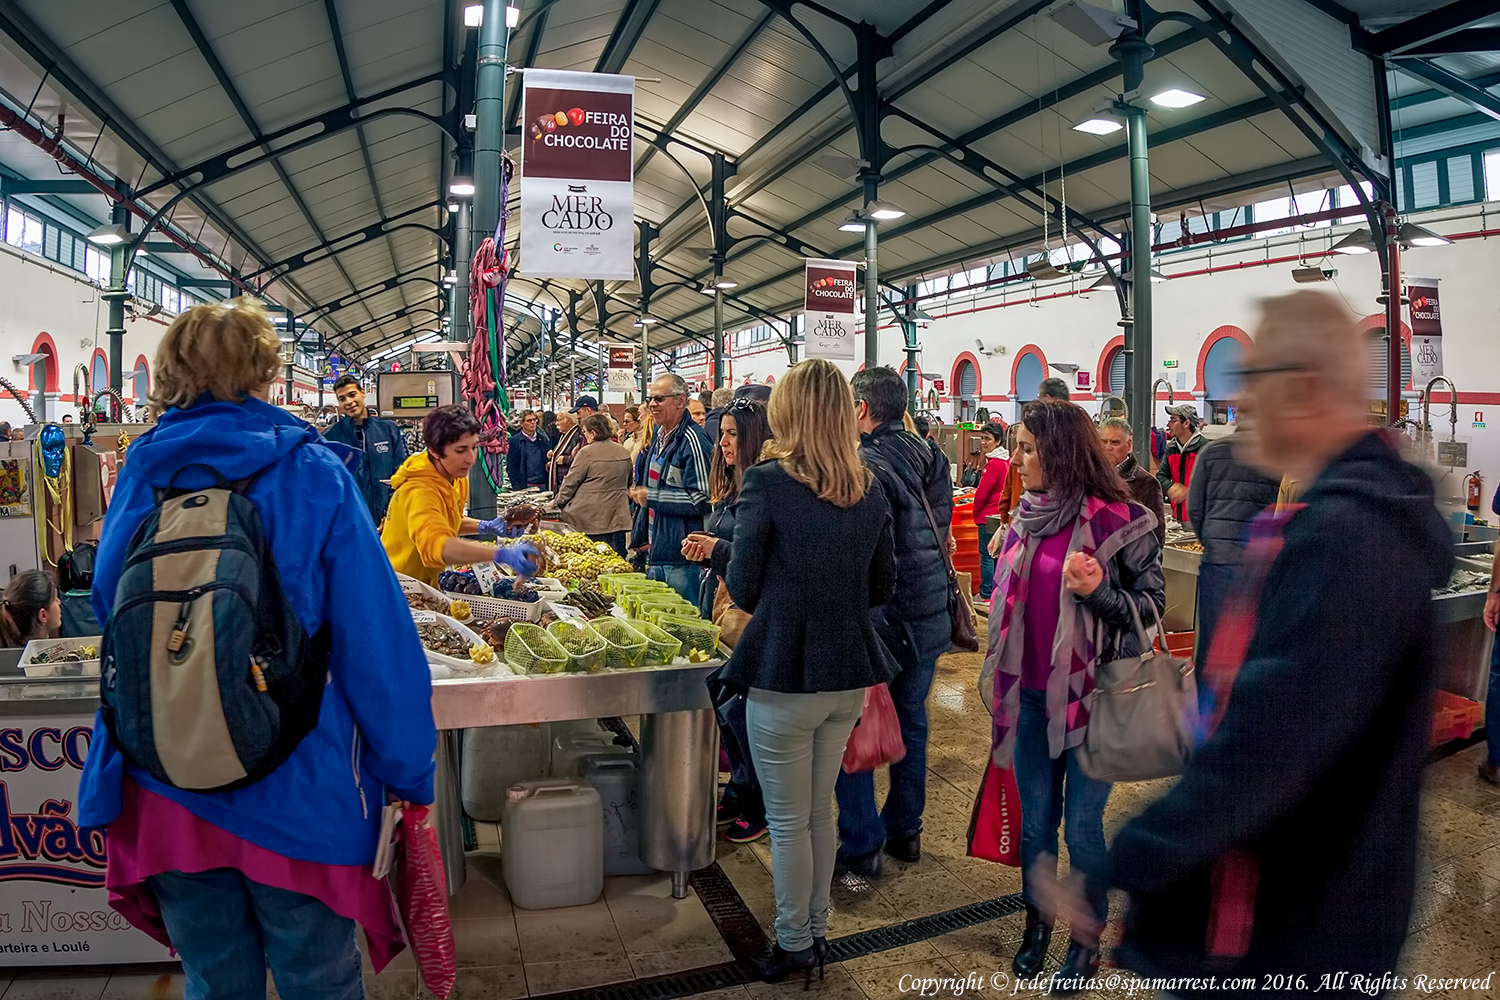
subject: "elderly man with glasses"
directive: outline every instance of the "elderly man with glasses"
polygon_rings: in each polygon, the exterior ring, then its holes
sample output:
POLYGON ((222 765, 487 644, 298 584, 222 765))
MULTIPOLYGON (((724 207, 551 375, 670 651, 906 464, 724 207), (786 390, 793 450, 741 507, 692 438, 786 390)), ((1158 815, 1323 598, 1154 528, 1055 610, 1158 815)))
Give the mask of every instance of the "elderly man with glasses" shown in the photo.
POLYGON ((682 556, 682 543, 688 534, 703 531, 704 517, 711 512, 708 485, 713 444, 701 427, 686 416, 688 389, 684 379, 674 374, 665 374, 653 382, 646 398, 655 428, 654 437, 647 459, 645 484, 631 489, 632 499, 647 509, 648 577, 667 583, 686 600, 698 603, 702 570, 682 556))

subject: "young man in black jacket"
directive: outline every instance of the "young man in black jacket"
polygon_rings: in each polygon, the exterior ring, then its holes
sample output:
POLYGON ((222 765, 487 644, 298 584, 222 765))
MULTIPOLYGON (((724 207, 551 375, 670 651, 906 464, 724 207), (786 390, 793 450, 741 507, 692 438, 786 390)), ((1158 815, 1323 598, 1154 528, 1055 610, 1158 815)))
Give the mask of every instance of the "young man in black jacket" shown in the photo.
MULTIPOLYGON (((1447 582, 1453 561, 1451 535, 1435 508, 1433 485, 1424 471, 1404 461, 1387 436, 1369 429, 1363 370, 1349 364, 1362 345, 1352 318, 1337 296, 1303 291, 1266 301, 1257 338, 1246 354, 1241 412, 1254 417, 1245 456, 1274 479, 1288 474, 1308 486, 1299 504, 1255 522, 1239 582, 1217 626, 1227 640, 1235 629, 1241 657, 1215 651, 1206 668, 1223 716, 1174 787, 1122 830, 1111 847, 1112 883, 1130 894, 1124 941, 1115 954, 1121 965, 1149 977, 1243 976, 1263 988, 1266 976, 1287 976, 1293 995, 1374 996, 1392 987, 1370 988, 1395 969, 1411 917, 1416 869, 1421 772, 1428 745, 1434 663, 1432 589, 1447 582)), ((1173 986, 1177 996, 1226 997, 1222 978, 1216 990, 1205 982, 1173 986)))
POLYGON ((883 809, 876 811, 873 773, 839 774, 835 790, 839 807, 839 870, 868 877, 880 874, 882 850, 901 861, 914 863, 920 859, 920 833, 925 806, 927 723, 926 702, 935 674, 937 657, 950 648, 952 624, 948 609, 949 588, 944 550, 949 546, 953 489, 949 461, 935 443, 905 431, 902 422, 907 400, 906 382, 889 366, 859 371, 852 380, 861 435, 861 456, 884 488, 893 516, 898 576, 895 595, 884 607, 872 609, 872 623, 902 669, 890 687, 907 755, 890 769, 890 787, 883 809))

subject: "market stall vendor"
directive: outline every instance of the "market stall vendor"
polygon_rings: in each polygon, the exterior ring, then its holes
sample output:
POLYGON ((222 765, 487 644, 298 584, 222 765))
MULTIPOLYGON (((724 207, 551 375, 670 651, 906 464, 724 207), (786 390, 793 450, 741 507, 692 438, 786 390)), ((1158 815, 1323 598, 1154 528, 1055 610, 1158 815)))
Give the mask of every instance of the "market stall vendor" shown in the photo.
POLYGON ((507 534, 504 518, 484 522, 465 516, 469 495, 468 475, 478 456, 480 426, 472 413, 460 405, 434 409, 423 421, 423 438, 427 450, 406 460, 391 478, 393 492, 381 541, 395 570, 436 587, 439 573, 448 565, 493 561, 511 567, 519 576, 533 576, 542 561, 538 550, 530 543, 520 542, 499 547, 459 536, 478 534, 507 534))

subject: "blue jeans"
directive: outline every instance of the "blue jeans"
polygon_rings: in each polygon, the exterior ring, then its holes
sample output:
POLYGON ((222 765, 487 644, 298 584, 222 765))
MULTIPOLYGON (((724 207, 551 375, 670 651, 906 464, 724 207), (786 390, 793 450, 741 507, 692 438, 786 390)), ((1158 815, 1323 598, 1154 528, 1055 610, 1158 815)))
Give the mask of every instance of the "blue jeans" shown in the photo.
POLYGON ((666 582, 676 593, 697 607, 700 598, 701 568, 694 564, 651 564, 647 571, 648 579, 666 582))
POLYGON ((235 869, 215 869, 197 874, 172 871, 148 878, 148 885, 157 898, 169 937, 183 964, 186 1000, 265 1000, 267 970, 271 970, 278 994, 287 1000, 363 1000, 365 995, 354 921, 338 915, 314 897, 253 882, 235 869))
POLYGON ((1500 638, 1496 639, 1492 651, 1489 679, 1484 715, 1488 748, 1488 762, 1493 766, 1500 766, 1500 638))
POLYGON ((925 702, 932 686, 936 665, 935 657, 902 671, 889 685, 907 753, 901 761, 890 766, 890 786, 882 811, 876 812, 873 771, 851 774, 839 772, 836 788, 839 809, 840 857, 852 863, 868 857, 882 849, 887 839, 905 838, 920 832, 925 805, 928 722, 925 702))
POLYGON ((776 899, 776 938, 783 950, 796 951, 810 947, 814 937, 826 937, 831 884, 837 847, 830 799, 849 736, 863 709, 863 690, 790 694, 751 688, 746 697, 746 719, 752 757, 763 791, 771 842, 773 879, 776 899))
POLYGON ((981 525, 978 529, 978 536, 980 567, 980 578, 979 595, 982 600, 989 601, 992 595, 996 568, 996 561, 989 551, 989 544, 994 533, 986 527, 981 525))
POLYGON ((1051 759, 1047 735, 1046 692, 1022 689, 1014 757, 1014 771, 1022 809, 1021 858, 1024 894, 1028 903, 1036 907, 1038 901, 1031 881, 1033 865, 1042 854, 1058 855, 1058 826, 1065 823, 1065 836, 1073 872, 1085 875, 1085 893, 1097 917, 1102 921, 1107 915, 1107 886, 1102 875, 1106 870, 1107 858, 1102 818, 1112 785, 1086 776, 1078 764, 1076 752, 1068 749, 1060 758, 1051 759))

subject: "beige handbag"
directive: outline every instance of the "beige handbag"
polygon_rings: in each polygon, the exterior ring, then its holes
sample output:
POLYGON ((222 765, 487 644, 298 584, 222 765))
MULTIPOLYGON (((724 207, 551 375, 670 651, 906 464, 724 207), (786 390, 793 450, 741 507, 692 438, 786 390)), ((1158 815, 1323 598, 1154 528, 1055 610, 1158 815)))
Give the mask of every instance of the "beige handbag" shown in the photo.
POLYGON ((727 587, 724 580, 718 582, 712 609, 712 622, 721 628, 720 642, 728 648, 733 649, 751 619, 751 615, 734 605, 728 594, 727 587))
MULTIPOLYGON (((1198 704, 1192 661, 1154 650, 1151 636, 1146 633, 1133 598, 1129 602, 1141 645, 1142 655, 1108 661, 1097 668, 1085 740, 1076 750, 1082 771, 1096 780, 1112 782, 1152 780, 1181 774, 1194 748, 1198 726, 1198 704)), ((1155 630, 1158 637, 1162 635, 1160 616, 1155 614, 1155 630)))

